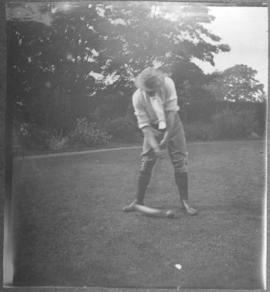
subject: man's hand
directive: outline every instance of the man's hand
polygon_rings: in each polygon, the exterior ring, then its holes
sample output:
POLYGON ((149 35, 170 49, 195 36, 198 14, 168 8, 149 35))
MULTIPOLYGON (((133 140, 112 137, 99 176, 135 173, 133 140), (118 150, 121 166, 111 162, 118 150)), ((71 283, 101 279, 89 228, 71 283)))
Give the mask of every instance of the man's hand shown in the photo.
POLYGON ((146 126, 148 127, 143 128, 142 130, 145 138, 152 149, 158 149, 159 147, 159 145, 151 128, 151 127, 146 126))
POLYGON ((156 138, 153 130, 149 127, 144 127, 143 130, 144 135, 147 140, 147 142, 153 150, 157 158, 161 158, 165 155, 164 154, 156 138))
POLYGON ((163 158, 164 154, 162 150, 161 151, 160 147, 155 147, 157 148, 153 148, 154 151, 157 158, 163 158))
POLYGON ((162 140, 161 140, 159 145, 161 149, 166 149, 168 145, 168 140, 166 136, 164 136, 162 140))
POLYGON ((167 148, 168 144, 169 141, 172 134, 173 129, 175 121, 175 117, 177 113, 178 112, 171 111, 167 113, 167 119, 166 117, 167 124, 167 128, 161 141, 159 144, 160 148, 163 149, 167 148))

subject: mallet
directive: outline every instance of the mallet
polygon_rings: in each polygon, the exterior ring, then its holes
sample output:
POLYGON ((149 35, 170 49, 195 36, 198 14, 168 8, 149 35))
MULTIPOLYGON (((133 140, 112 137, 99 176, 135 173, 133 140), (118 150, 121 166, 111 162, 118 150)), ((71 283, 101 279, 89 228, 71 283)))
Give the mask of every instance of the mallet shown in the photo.
POLYGON ((173 218, 175 217, 175 213, 171 210, 164 211, 159 209, 150 207, 143 205, 135 204, 134 207, 135 210, 138 211, 143 214, 149 216, 158 217, 173 218))

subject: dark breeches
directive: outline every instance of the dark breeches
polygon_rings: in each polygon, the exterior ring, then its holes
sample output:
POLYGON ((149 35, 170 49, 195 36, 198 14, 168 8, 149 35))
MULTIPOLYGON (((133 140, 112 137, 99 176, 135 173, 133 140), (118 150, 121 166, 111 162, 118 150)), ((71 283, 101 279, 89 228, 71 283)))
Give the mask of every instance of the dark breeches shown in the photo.
MULTIPOLYGON (((180 193, 181 199, 187 199, 188 195, 188 186, 187 177, 188 155, 186 145, 185 134, 183 128, 182 123, 178 115, 177 115, 172 137, 171 138, 168 144, 168 151, 170 159, 174 168, 175 177, 175 181, 180 193)), ((138 203, 143 203, 144 198, 146 190, 151 178, 153 168, 155 164, 157 159, 155 154, 153 150, 148 144, 146 139, 144 139, 143 147, 143 151, 141 157, 141 161, 139 177, 136 197, 138 203)))

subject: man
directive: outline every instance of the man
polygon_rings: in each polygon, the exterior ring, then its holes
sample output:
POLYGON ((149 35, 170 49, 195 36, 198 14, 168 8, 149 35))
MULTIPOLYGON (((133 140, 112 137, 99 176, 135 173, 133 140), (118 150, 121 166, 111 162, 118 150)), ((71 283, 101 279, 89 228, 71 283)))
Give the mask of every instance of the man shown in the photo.
POLYGON ((129 205, 124 207, 123 211, 128 212, 136 210, 136 205, 144 205, 144 199, 146 190, 151 178, 152 170, 157 158, 161 158, 163 149, 168 148, 169 156, 174 167, 175 181, 179 191, 180 196, 180 200, 184 209, 188 214, 193 215, 197 213, 197 210, 191 207, 188 200, 187 150, 184 131, 178 112, 179 108, 177 101, 177 95, 174 83, 172 79, 161 72, 149 66, 139 74, 135 81, 137 89, 133 95, 132 100, 139 128, 142 130, 144 136, 143 149, 141 156, 141 165, 137 188, 136 199, 129 205))

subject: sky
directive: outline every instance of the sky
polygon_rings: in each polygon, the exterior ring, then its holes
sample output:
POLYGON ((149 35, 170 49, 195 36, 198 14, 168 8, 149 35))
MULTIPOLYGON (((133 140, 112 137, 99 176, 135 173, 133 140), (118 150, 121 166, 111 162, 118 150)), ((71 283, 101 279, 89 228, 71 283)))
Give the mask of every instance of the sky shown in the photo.
POLYGON ((217 18, 212 23, 207 25, 207 28, 222 38, 221 42, 230 45, 231 51, 227 53, 221 53, 215 56, 215 67, 201 62, 196 62, 203 70, 205 72, 209 73, 216 70, 221 71, 237 64, 244 64, 257 70, 258 72, 256 76, 260 83, 263 83, 265 87, 265 91, 268 92, 268 12, 266 7, 216 7, 212 6, 208 8, 210 14, 217 18))

